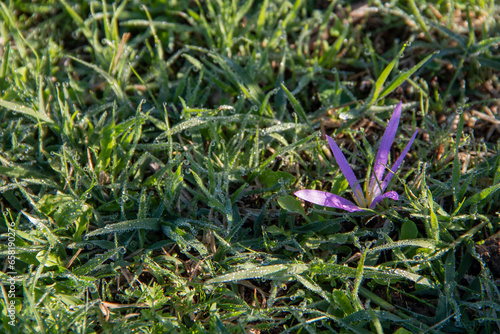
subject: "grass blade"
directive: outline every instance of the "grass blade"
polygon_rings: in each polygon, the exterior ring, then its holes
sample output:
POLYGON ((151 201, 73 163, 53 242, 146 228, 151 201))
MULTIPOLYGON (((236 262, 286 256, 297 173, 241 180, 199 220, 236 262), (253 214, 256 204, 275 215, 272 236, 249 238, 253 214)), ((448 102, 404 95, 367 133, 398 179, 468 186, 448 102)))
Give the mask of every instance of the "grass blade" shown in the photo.
POLYGON ((307 125, 311 126, 310 122, 309 121, 303 108, 297 100, 292 94, 286 87, 283 83, 281 83, 281 87, 285 93, 286 96, 292 105, 293 108, 297 114, 307 125))
POLYGON ((410 69, 399 74, 380 92, 378 99, 382 99, 386 96, 392 92, 404 82, 438 53, 437 51, 436 51, 426 57, 421 61, 410 69))
POLYGON ((407 45, 405 43, 396 56, 384 69, 375 83, 369 98, 369 102, 367 103, 367 107, 368 107, 375 103, 378 99, 382 90, 382 88, 392 70, 399 61, 399 59, 403 53, 407 45))

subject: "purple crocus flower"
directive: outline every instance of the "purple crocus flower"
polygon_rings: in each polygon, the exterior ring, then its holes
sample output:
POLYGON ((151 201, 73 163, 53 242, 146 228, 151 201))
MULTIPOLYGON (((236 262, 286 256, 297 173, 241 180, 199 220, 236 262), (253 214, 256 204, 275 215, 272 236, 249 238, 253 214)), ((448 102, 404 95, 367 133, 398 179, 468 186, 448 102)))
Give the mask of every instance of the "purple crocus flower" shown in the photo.
POLYGON ((418 130, 416 130, 405 148, 390 170, 384 178, 384 174, 387 168, 389 152, 395 137, 401 113, 402 104, 400 101, 393 113, 381 140, 380 147, 376 156, 371 179, 369 185, 365 185, 365 195, 363 192, 358 180, 344 155, 334 140, 330 137, 326 136, 334 156, 343 174, 346 178, 353 192, 354 203, 337 195, 327 192, 315 190, 302 190, 295 192, 295 195, 301 199, 318 205, 342 209, 350 212, 361 211, 368 209, 373 209, 382 199, 387 198, 398 200, 400 196, 394 191, 384 192, 396 171, 403 161, 417 135, 418 130))

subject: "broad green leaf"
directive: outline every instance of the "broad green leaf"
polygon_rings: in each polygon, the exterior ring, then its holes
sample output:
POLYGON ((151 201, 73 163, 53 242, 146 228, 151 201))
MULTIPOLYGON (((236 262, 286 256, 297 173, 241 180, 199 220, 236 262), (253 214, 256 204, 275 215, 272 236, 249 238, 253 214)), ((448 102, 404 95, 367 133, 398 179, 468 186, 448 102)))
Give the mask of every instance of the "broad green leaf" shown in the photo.
POLYGON ((412 240, 417 238, 418 234, 418 229, 415 223, 414 222, 410 220, 406 220, 402 225, 400 239, 405 239, 412 240))
POLYGON ((286 210, 290 212, 297 213, 303 215, 305 215, 305 211, 301 204, 301 203, 296 197, 289 195, 285 195, 287 196, 282 196, 278 198, 278 202, 281 207, 286 210))
POLYGON ((269 188, 277 184, 281 181, 284 184, 290 184, 294 182, 296 180, 294 176, 288 173, 281 171, 264 170, 258 177, 259 181, 267 188, 269 188))

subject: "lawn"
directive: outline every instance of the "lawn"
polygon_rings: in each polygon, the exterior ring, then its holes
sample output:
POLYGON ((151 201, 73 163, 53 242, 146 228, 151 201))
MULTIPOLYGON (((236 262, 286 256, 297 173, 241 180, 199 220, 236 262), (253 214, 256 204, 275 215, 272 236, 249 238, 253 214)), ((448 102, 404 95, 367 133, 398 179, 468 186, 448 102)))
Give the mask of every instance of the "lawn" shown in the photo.
POLYGON ((499 333, 500 323, 500 4, 492 0, 455 1, 195 0, 140 1, 10 0, 0 3, 0 315, 1 333, 499 333))

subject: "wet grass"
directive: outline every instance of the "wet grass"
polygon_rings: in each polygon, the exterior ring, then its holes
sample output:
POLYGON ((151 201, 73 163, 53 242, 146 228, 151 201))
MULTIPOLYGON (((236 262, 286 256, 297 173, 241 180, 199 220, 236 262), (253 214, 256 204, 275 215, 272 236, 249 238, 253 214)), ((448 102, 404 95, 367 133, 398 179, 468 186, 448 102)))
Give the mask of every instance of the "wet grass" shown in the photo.
POLYGON ((499 223, 500 156, 499 151, 500 6, 493 2, 428 3, 424 1, 351 3, 301 0, 252 1, 90 2, 63 0, 36 2, 12 1, 0 4, 0 154, 1 307, 0 331, 10 333, 284 333, 451 333, 493 333, 499 331, 500 228, 499 223), (365 177, 394 106, 402 99, 404 108, 390 159, 394 163, 416 128, 420 133, 388 189, 400 193, 399 202, 385 201, 373 210, 351 213, 301 202, 292 194, 299 189, 319 189, 352 198, 348 184, 333 158, 324 135, 329 134, 339 144, 359 179, 365 177))

